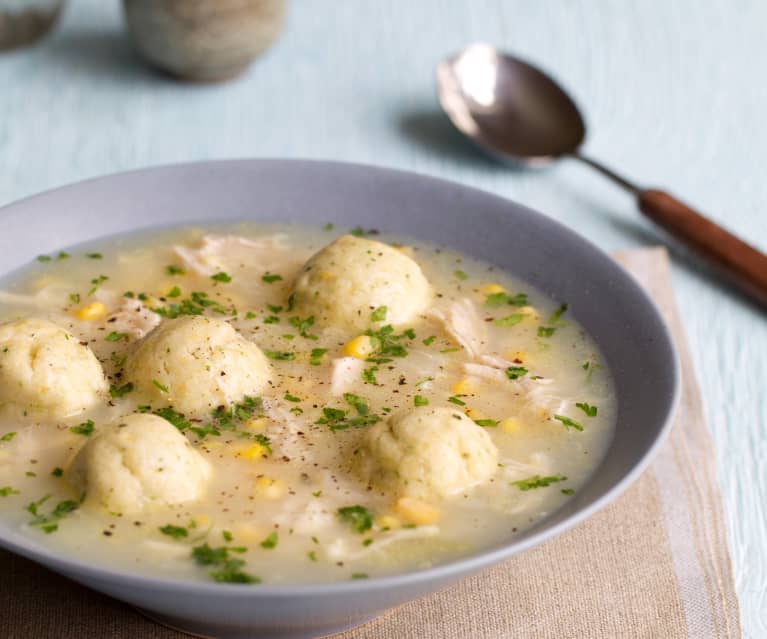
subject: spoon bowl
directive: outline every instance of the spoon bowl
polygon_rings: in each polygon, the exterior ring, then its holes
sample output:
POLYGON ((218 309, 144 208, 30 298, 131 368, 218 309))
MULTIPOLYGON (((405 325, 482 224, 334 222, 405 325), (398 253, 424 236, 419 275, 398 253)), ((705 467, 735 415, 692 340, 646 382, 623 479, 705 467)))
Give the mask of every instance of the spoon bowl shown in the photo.
POLYGON ((484 44, 474 44, 440 64, 437 71, 439 98, 442 106, 457 128, 496 157, 521 164, 536 166, 548 164, 562 156, 574 154, 585 139, 586 127, 577 106, 552 78, 529 64, 484 44))

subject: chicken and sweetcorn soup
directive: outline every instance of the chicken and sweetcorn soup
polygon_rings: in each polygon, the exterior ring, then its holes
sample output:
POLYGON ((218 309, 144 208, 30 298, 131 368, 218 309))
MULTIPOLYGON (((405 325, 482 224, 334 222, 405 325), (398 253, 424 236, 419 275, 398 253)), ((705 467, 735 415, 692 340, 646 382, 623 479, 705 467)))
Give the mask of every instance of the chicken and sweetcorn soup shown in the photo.
POLYGON ((570 500, 601 459, 613 431, 615 402, 608 374, 592 341, 569 314, 565 300, 552 301, 480 260, 417 243, 389 241, 358 229, 342 236, 331 228, 239 226, 222 229, 178 229, 146 236, 105 240, 93 251, 41 255, 0 297, 0 518, 66 555, 109 566, 171 577, 245 584, 317 582, 363 578, 422 568, 464 556, 514 536, 570 500))

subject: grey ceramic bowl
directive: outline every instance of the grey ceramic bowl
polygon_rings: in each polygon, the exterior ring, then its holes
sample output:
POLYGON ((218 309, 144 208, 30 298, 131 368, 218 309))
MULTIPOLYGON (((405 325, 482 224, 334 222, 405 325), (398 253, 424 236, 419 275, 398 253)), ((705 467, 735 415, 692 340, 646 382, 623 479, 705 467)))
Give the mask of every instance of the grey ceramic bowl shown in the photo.
POLYGON ((183 582, 142 576, 93 565, 51 551, 17 531, 0 524, 0 545, 81 583, 132 604, 164 623, 199 635, 231 639, 262 637, 299 638, 320 636, 361 623, 391 607, 429 593, 553 537, 583 520, 617 497, 639 475, 669 427, 679 391, 679 369, 670 336, 654 305, 629 275, 600 250, 560 224, 508 200, 448 182, 396 171, 338 163, 276 160, 240 160, 155 168, 93 180, 33 197, 1 209, 0 273, 7 273, 27 263, 34 256, 103 236, 149 227, 242 219, 277 220, 378 228, 445 245, 483 257, 559 299, 568 301, 573 314, 599 345, 615 378, 619 406, 616 435, 603 462, 588 482, 567 505, 520 536, 466 558, 425 570, 369 580, 317 585, 245 586, 183 582))

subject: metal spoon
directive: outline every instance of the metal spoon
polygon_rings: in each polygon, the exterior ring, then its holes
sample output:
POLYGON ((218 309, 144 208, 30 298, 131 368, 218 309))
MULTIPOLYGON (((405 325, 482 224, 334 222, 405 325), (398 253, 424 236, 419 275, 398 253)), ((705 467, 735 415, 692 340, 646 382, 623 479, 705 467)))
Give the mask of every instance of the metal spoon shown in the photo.
POLYGON ((579 151, 587 130, 575 103, 552 79, 537 68, 484 44, 474 44, 441 63, 437 70, 438 92, 441 105, 457 129, 498 159, 528 166, 543 166, 563 157, 575 158, 594 168, 635 196, 642 212, 676 238, 704 257, 743 292, 761 304, 767 307, 767 256, 665 192, 655 189, 644 189, 579 151))

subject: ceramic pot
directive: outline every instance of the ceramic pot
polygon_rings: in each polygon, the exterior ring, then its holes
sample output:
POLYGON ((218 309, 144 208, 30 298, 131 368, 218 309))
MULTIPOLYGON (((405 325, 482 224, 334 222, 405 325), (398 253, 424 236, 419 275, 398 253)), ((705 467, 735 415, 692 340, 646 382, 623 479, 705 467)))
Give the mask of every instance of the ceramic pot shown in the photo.
POLYGON ((124 11, 130 35, 138 51, 153 65, 173 75, 186 80, 204 82, 221 81, 236 77, 246 70, 253 60, 274 42, 280 31, 284 20, 286 0, 123 0, 124 11))

